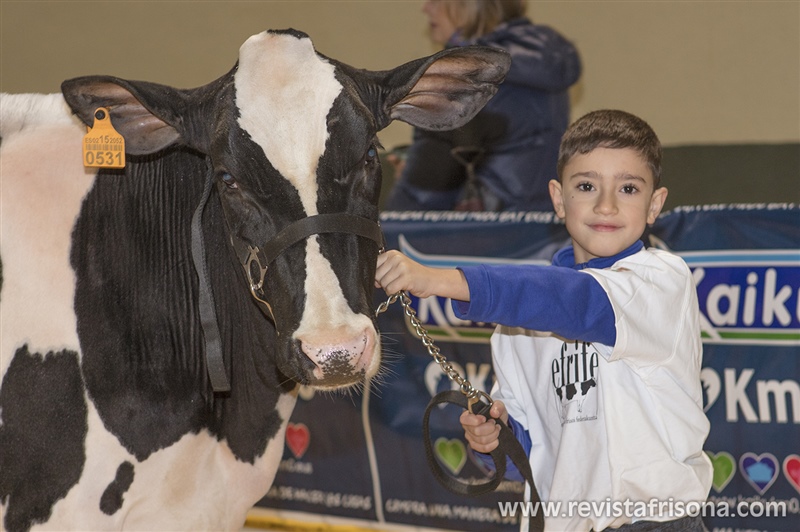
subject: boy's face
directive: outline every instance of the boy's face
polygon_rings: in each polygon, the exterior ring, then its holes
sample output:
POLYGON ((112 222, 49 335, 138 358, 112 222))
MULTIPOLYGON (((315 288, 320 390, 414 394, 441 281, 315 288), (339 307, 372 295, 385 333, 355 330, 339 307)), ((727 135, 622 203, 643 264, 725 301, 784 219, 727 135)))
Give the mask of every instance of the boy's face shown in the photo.
POLYGON ((549 184, 550 192, 556 214, 563 220, 572 239, 576 263, 583 263, 593 258, 613 256, 627 248, 641 237, 647 224, 653 224, 662 208, 667 195, 666 187, 654 191, 654 178, 645 160, 633 149, 597 148, 586 154, 577 154, 568 161, 563 170, 562 181, 551 180, 549 184))

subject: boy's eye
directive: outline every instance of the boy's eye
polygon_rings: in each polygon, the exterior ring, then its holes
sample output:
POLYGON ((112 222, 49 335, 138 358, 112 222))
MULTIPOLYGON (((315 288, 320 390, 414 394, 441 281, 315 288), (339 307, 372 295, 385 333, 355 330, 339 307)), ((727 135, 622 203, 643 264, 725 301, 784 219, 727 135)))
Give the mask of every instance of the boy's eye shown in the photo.
POLYGON ((622 190, 623 193, 628 194, 633 194, 637 192, 638 190, 636 186, 631 184, 625 184, 627 185, 623 185, 622 190))
POLYGON ((577 185, 577 189, 580 191, 586 191, 586 192, 590 191, 594 188, 592 184, 587 182, 582 182, 577 185))

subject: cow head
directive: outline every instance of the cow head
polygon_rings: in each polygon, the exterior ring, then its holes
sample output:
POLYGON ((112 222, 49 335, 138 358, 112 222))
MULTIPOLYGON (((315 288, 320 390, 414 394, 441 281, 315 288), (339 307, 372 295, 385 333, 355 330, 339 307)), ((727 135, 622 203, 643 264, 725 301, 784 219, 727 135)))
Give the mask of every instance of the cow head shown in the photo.
POLYGON ((345 386, 373 376, 379 367, 380 347, 371 307, 375 263, 379 244, 350 231, 348 223, 339 231, 311 230, 292 239, 274 256, 247 262, 272 243, 279 233, 312 216, 338 214, 377 225, 380 182, 377 133, 395 118, 426 129, 450 129, 469 121, 495 92, 509 66, 508 55, 498 49, 475 47, 450 49, 388 71, 372 72, 353 68, 318 54, 306 35, 292 30, 257 34, 242 44, 238 63, 231 72, 206 86, 187 90, 105 76, 91 76, 65 81, 61 89, 74 112, 90 126, 97 107, 109 108, 113 125, 125 137, 127 153, 137 155, 152 154, 178 144, 203 153, 226 219, 232 252, 240 256, 243 299, 253 292, 266 310, 265 326, 274 327, 280 345, 275 357, 280 371, 297 382, 325 388, 345 386))

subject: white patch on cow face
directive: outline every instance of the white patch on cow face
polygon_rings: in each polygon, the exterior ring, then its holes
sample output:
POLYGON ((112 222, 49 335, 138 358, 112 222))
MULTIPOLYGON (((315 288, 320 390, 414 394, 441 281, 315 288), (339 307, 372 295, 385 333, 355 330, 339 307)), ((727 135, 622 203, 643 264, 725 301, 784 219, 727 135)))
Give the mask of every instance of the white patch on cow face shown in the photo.
MULTIPOLYGON (((307 244, 307 274, 305 283, 306 305, 303 317, 293 337, 304 343, 326 347, 333 350, 364 341, 364 352, 362 358, 353 360, 356 365, 355 370, 363 370, 369 379, 378 371, 380 344, 371 320, 363 314, 354 314, 343 295, 338 280, 329 263, 321 254, 317 237, 310 237, 307 244)), ((313 354, 307 353, 314 363, 321 363, 313 354)))
POLYGON ((309 39, 283 34, 264 33, 251 36, 240 48, 239 67, 235 76, 236 102, 240 112, 239 124, 263 150, 273 167, 297 189, 307 215, 317 214, 317 193, 316 172, 319 159, 323 155, 328 137, 327 118, 335 99, 342 90, 342 85, 335 79, 334 66, 317 55, 309 39))
MULTIPOLYGON (((329 137, 328 116, 343 87, 336 79, 334 66, 317 55, 309 39, 283 34, 261 33, 248 39, 241 47, 238 70, 235 76, 236 102, 240 112, 239 124, 263 150, 273 167, 296 188, 307 216, 317 215, 317 167, 329 137)), ((356 343, 364 337, 367 348, 358 363, 369 377, 375 374, 379 361, 379 344, 371 320, 365 316, 352 313, 329 261, 322 256, 316 235, 307 239, 306 252, 305 310, 294 337, 302 342, 331 346, 356 343)))

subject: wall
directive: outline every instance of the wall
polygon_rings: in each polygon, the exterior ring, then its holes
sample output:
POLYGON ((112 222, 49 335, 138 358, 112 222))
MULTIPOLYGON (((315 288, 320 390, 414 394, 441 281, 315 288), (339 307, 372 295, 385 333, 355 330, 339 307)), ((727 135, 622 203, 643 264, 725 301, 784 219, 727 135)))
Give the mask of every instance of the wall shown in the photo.
MULTIPOLYGON (((653 125, 665 146, 783 144, 790 153, 777 170, 775 200, 785 199, 785 189, 800 198, 800 169, 792 166, 800 141, 800 1, 677 1, 531 1, 528 14, 537 22, 555 26, 578 45, 585 65, 584 75, 571 94, 574 118, 594 108, 619 107, 640 115, 653 125)), ((235 63, 238 48, 248 36, 268 28, 294 27, 310 34, 320 52, 361 68, 386 69, 437 50, 427 39, 421 0, 213 1, 27 1, 3 0, 0 4, 0 90, 7 92, 55 92, 63 79, 88 74, 110 74, 185 87, 199 86, 225 73, 235 63)), ((707 196, 719 193, 719 201, 738 201, 735 188, 726 191, 716 183, 675 176, 678 186, 707 186, 707 196)), ((380 135, 386 148, 407 142, 411 132, 405 124, 395 123, 380 135)), ((682 159, 671 165, 681 169, 682 159)))
POLYGON ((637 2, 596 1, 592 2, 544 2, 534 4, 533 13, 540 12, 542 20, 562 29, 572 38, 584 56, 586 69, 574 98, 576 116, 600 107, 620 107, 645 117, 654 127, 665 145, 686 144, 799 141, 800 137, 800 2, 748 1, 725 1, 637 2))

